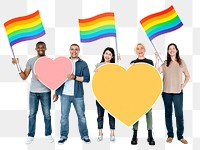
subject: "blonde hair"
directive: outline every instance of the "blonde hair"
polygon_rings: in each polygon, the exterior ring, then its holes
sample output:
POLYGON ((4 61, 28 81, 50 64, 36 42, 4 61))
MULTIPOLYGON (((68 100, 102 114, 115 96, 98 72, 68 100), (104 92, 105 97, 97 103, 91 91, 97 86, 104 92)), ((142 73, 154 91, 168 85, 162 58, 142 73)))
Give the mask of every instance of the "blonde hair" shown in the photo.
POLYGON ((134 49, 136 53, 137 48, 139 45, 143 46, 145 53, 146 51, 146 49, 144 45, 145 44, 140 43, 136 44, 136 45, 134 49))

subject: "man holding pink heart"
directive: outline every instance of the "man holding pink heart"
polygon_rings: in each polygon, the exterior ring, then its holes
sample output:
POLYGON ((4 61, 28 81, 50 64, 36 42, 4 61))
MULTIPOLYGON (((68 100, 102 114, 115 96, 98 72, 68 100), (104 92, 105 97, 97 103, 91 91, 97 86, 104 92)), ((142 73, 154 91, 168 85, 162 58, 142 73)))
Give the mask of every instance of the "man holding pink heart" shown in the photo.
POLYGON ((74 107, 77 114, 78 120, 78 125, 81 138, 85 143, 89 143, 91 142, 89 138, 85 114, 84 94, 83 87, 83 82, 89 82, 90 80, 90 75, 88 66, 86 62, 79 58, 80 49, 79 45, 76 44, 72 44, 69 49, 70 53, 70 60, 72 61, 73 67, 73 71, 72 73, 68 75, 68 80, 56 90, 56 92, 53 97, 54 101, 58 101, 58 95, 62 96, 60 97, 61 102, 61 119, 60 124, 61 122, 60 135, 60 139, 57 144, 64 144, 68 137, 69 129, 69 114, 71 106, 71 102, 72 103, 74 107))
MULTIPOLYGON (((33 57, 34 58, 29 59, 26 65, 26 68, 23 72, 21 69, 21 72, 19 74, 22 79, 25 80, 27 79, 31 71, 32 71, 32 76, 30 89, 29 98, 29 110, 30 108, 29 115, 29 127, 28 136, 26 142, 26 144, 30 144, 34 140, 36 124, 36 115, 38 110, 39 102, 40 101, 44 117, 45 127, 45 135, 47 139, 50 143, 54 141, 52 137, 51 136, 52 131, 51 122, 51 117, 50 113, 51 105, 51 92, 49 88, 48 88, 39 81, 36 76, 33 70, 34 69, 34 65, 37 59, 41 58, 41 57, 45 56, 46 46, 47 45, 43 42, 38 42, 35 49, 37 52, 37 56, 33 57)), ((16 64, 20 61, 17 59, 13 59, 12 63, 15 64, 16 64)))

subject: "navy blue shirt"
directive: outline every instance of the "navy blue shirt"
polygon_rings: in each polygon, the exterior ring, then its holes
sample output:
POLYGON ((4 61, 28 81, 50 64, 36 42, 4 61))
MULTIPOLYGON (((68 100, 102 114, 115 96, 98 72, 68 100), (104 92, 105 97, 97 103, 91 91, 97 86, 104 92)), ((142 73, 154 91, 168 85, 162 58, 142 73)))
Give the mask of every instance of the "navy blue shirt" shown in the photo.
MULTIPOLYGON (((77 76, 83 77, 83 82, 79 81, 75 80, 74 87, 74 96, 75 98, 82 97, 83 97, 84 93, 83 87, 83 83, 84 82, 88 82, 90 81, 90 75, 88 66, 86 62, 79 58, 77 62, 75 63, 76 67, 75 74, 77 76)), ((64 83, 65 84, 64 82, 56 91, 57 96, 58 95, 62 95, 64 87, 64 83)))

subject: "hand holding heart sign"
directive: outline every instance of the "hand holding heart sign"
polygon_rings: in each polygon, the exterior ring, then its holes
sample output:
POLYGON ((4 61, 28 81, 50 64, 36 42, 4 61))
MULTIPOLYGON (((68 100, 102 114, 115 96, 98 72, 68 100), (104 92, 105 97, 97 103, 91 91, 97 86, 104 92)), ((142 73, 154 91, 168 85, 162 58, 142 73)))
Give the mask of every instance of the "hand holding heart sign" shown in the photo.
MULTIPOLYGON (((160 75, 157 70, 153 67, 147 64, 136 64, 132 66, 126 71, 123 67, 116 64, 108 64, 99 68, 97 73, 95 73, 92 81, 92 85, 93 91, 97 99, 102 106, 115 117, 128 126, 130 126, 134 123, 144 114, 150 109, 157 99, 160 94, 162 90, 162 81, 160 75)), ((36 61, 35 66, 35 73, 40 81, 45 85, 54 91, 56 89, 67 80, 67 76, 72 73, 72 63, 68 58, 64 57, 59 57, 54 60, 47 57, 42 57, 36 61)))
POLYGON ((35 63, 34 68, 34 72, 37 76, 38 80, 44 84, 44 85, 53 90, 57 89, 60 86, 68 79, 68 75, 72 73, 72 64, 70 60, 66 57, 59 57, 53 60, 53 59, 46 57, 40 57, 35 63))
POLYGON ((97 70, 99 71, 95 73, 92 81, 92 85, 93 91, 99 103, 111 114, 122 122, 128 126, 130 126, 134 123, 144 114, 150 109, 155 102, 159 96, 162 90, 162 82, 161 77, 158 71, 152 66, 147 64, 140 63, 131 66, 127 71, 121 66, 116 64, 108 64, 104 65, 97 70))

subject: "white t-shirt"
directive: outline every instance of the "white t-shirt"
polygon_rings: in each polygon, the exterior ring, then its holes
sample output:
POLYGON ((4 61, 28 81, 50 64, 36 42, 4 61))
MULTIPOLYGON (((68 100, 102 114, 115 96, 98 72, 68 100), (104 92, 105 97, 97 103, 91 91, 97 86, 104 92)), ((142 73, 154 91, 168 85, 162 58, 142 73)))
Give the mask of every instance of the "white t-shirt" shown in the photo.
MULTIPOLYGON (((75 82, 72 78, 71 80, 67 80, 65 83, 63 91, 63 95, 74 96, 74 84, 75 82)), ((70 60, 72 61, 73 69, 73 74, 75 75, 76 66, 75 63, 79 60, 77 59, 75 60, 70 60)))

